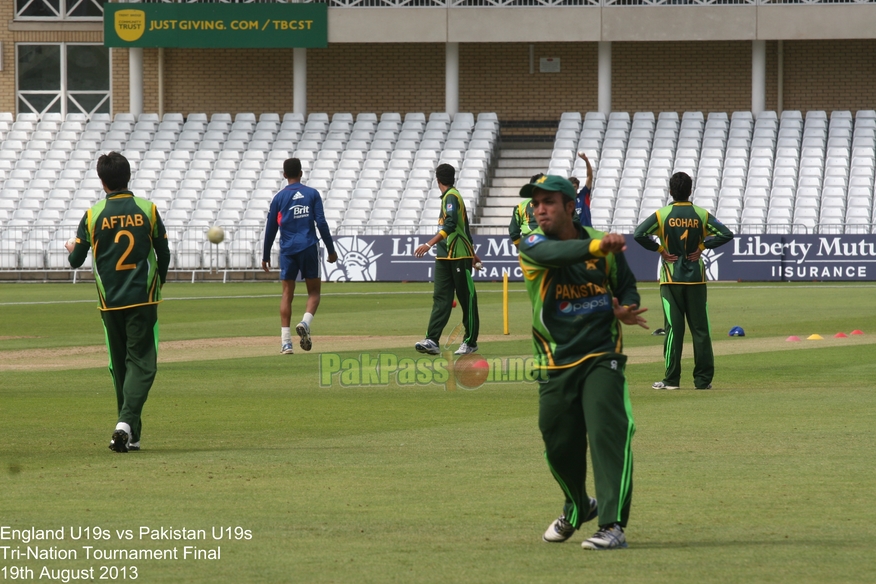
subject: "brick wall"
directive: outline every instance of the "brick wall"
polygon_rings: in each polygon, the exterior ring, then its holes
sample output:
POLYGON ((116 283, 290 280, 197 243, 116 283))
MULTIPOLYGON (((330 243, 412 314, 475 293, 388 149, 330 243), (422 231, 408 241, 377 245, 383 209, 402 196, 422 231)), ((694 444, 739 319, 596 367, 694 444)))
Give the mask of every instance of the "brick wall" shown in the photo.
MULTIPOLYGON (((164 49, 165 82, 165 112, 191 112, 218 113, 254 112, 258 115, 264 112, 282 113, 292 110, 292 49, 267 50, 263 49, 164 49)), ((144 52, 144 67, 147 85, 156 88, 152 95, 144 95, 144 110, 157 112, 157 48, 144 52)))
POLYGON ((422 44, 403 44, 390 43, 378 45, 336 44, 324 49, 308 49, 308 110, 315 112, 373 112, 379 114, 386 112, 423 112, 442 111, 445 107, 445 45, 436 43, 422 44))
POLYGON ((876 40, 830 40, 826 41, 784 41, 784 108, 804 110, 819 109, 828 111, 841 110, 876 109, 876 40))
MULTIPOLYGON (((589 111, 597 109, 597 43, 533 43, 534 73, 530 73, 530 43, 461 43, 460 48, 460 110, 473 112, 496 111, 502 120, 556 120, 563 111, 589 111), (561 73, 539 73, 539 58, 559 57, 561 73)), ((620 111, 733 111, 751 108, 751 44, 748 40, 711 42, 613 43, 613 109, 620 111)), ((328 112, 430 112, 444 109, 444 45, 435 43, 386 45, 335 44, 325 49, 308 49, 308 110, 328 112)), ((293 93, 292 50, 165 49, 165 112, 286 112, 292 109, 293 93)), ((876 40, 784 41, 784 109, 876 109, 876 40)), ((11 31, 2 26, 3 69, 0 73, 0 111, 15 111, 15 42, 101 42, 101 32, 11 31)), ((114 113, 129 110, 127 49, 111 49, 114 113)), ((158 111, 158 49, 144 49, 145 111, 158 111)), ((767 42, 767 109, 777 107, 777 41, 767 42)), ((0 2, 0 21, 12 21, 14 2, 0 2)))
POLYGON ((612 47, 612 107, 619 111, 687 111, 691 110, 729 112, 737 110, 751 110, 751 64, 752 46, 750 41, 728 42, 668 42, 614 43, 612 47))
POLYGON ((530 43, 465 43, 460 45, 460 110, 478 113, 484 111, 496 112, 501 120, 558 120, 562 112, 596 110, 598 103, 597 76, 598 58, 596 43, 533 43, 533 72, 530 74, 530 43), (540 58, 560 58, 560 73, 539 73, 540 58))

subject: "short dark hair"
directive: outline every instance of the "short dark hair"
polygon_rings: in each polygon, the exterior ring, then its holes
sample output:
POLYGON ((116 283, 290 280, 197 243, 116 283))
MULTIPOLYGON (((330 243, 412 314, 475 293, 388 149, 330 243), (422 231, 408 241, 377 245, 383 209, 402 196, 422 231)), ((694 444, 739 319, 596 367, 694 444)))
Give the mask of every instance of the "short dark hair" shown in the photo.
POLYGON ((686 201, 690 198, 692 187, 692 180, 690 176, 683 172, 677 172, 670 177, 669 188, 671 197, 676 201, 686 201))
POLYGON ((578 178, 573 176, 568 179, 573 185, 574 186, 576 190, 578 190, 580 186, 580 182, 578 178))
POLYGON ((300 159, 296 158, 290 158, 285 160, 283 166, 284 174, 287 179, 293 179, 302 176, 302 167, 300 159))
POLYGON ((131 170, 129 161, 120 153, 113 151, 99 157, 97 163, 96 168, 98 176, 106 187, 111 191, 119 191, 127 188, 131 175, 131 170))
POLYGON ((436 168, 435 177, 440 184, 451 187, 455 184, 455 170, 453 166, 445 163, 446 164, 441 164, 436 168))
POLYGON ((537 173, 531 177, 529 183, 532 184, 536 183, 541 177, 545 176, 544 173, 537 173))

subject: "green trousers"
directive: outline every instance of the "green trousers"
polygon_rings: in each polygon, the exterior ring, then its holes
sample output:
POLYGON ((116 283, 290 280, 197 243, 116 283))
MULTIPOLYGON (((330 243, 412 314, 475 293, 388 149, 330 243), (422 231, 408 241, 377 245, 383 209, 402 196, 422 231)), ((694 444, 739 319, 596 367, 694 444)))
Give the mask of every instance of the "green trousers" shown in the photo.
POLYGON ((589 510, 589 499, 585 484, 588 441, 591 452, 600 527, 616 523, 627 526, 632 497, 632 459, 631 442, 635 429, 624 370, 627 356, 613 353, 589 359, 572 368, 550 371, 548 378, 539 388, 539 425, 545 445, 545 456, 551 471, 565 494, 564 516, 574 527, 579 528, 589 510))
POLYGON ((132 429, 130 442, 139 442, 142 428, 141 413, 157 372, 158 324, 157 315, 157 305, 153 304, 118 310, 106 311, 101 312, 104 325, 107 346, 109 354, 109 369, 112 377, 118 403, 118 421, 128 423, 132 429))
POLYGON ((477 297, 471 273, 472 265, 472 260, 468 258, 455 260, 436 260, 434 270, 433 306, 428 326, 427 337, 439 345, 442 333, 451 315, 453 298, 455 294, 462 309, 465 334, 463 341, 470 345, 476 345, 479 331, 479 319, 477 297))
POLYGON ((663 284, 660 288, 665 319, 665 327, 666 335, 664 339, 665 374, 664 381, 667 385, 680 386, 681 364, 686 319, 692 335, 695 365, 693 375, 696 388, 706 388, 712 381, 714 374, 714 358, 710 335, 710 326, 707 307, 707 284, 683 285, 671 285, 663 284))

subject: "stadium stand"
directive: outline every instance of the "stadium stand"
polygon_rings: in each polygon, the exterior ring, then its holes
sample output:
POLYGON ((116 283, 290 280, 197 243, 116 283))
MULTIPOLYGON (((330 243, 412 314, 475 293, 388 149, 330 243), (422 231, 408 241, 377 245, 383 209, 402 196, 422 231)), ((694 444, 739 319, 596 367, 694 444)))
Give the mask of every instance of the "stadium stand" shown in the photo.
POLYGON ((0 194, 0 269, 65 269, 64 241, 74 235, 84 212, 104 194, 95 170, 97 154, 111 150, 121 151, 132 164, 131 190, 155 202, 165 221, 173 253, 172 269, 255 269, 258 264, 266 212, 272 197, 283 186, 282 162, 291 155, 302 159, 306 183, 321 191, 330 228, 338 234, 416 233, 436 228, 440 200, 433 169, 446 161, 459 169, 459 183, 469 209, 476 210, 499 134, 496 115, 460 113, 452 117, 443 113, 382 114, 364 113, 358 115, 313 113, 308 116, 246 113, 183 116, 179 113, 134 115, 121 113, 112 118, 46 114, 42 119, 28 114, 0 116, 0 174, 5 179, 0 194), (206 245, 204 232, 214 223, 226 229, 226 240, 218 246, 206 245))
MULTIPOLYGON (((84 212, 104 194, 94 168, 98 152, 120 150, 132 162, 132 190, 156 203, 167 224, 173 255, 171 268, 184 270, 217 269, 249 270, 258 267, 265 213, 275 192, 283 186, 282 162, 291 155, 302 159, 306 183, 321 191, 330 228, 339 235, 431 233, 436 227, 440 201, 433 170, 444 161, 458 168, 458 184, 475 223, 507 226, 514 198, 513 187, 490 207, 486 189, 500 152, 499 121, 495 114, 408 113, 310 114, 307 118, 294 114, 189 114, 169 113, 160 118, 156 115, 60 115, 0 114, 0 270, 47 270, 67 268, 63 242, 73 235, 84 212), (205 243, 204 231, 214 223, 226 229, 226 240, 217 247, 205 243)), ((876 221, 873 192, 876 163, 876 110, 856 112, 795 111, 752 113, 649 112, 563 113, 545 168, 524 168, 585 179, 586 168, 575 153, 585 151, 595 169, 591 214, 596 228, 631 233, 636 224, 668 202, 668 182, 672 172, 685 171, 694 179, 693 200, 740 233, 873 233, 876 221)))

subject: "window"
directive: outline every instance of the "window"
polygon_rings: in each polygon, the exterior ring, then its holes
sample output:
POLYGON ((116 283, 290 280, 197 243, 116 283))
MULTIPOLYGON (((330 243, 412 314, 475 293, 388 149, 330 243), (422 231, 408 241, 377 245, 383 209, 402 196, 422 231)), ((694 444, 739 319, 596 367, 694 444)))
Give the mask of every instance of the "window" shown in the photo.
POLYGON ((19 114, 31 112, 42 114, 47 112, 68 113, 109 113, 111 90, 109 49, 101 45, 85 44, 32 44, 20 43, 16 45, 17 55, 17 106, 19 114))
POLYGON ((16 0, 16 19, 103 19, 103 4, 108 0, 16 0))

